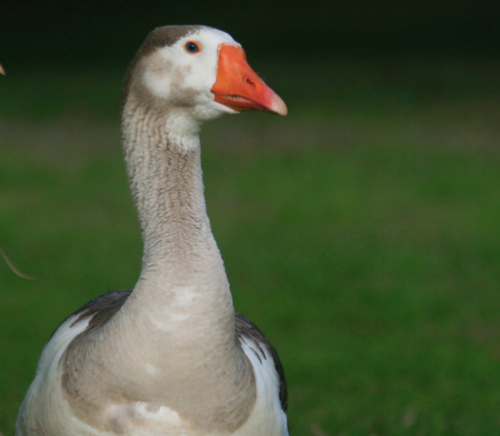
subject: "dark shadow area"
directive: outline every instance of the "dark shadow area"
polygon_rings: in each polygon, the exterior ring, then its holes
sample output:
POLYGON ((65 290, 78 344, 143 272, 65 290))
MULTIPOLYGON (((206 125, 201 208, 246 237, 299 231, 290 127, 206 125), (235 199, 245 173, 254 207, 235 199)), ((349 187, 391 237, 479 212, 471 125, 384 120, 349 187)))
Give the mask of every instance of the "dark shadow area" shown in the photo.
POLYGON ((0 21, 1 36, 0 55, 5 65, 32 64, 110 64, 128 60, 148 32, 154 27, 167 24, 205 24, 226 30, 238 40, 243 41, 249 52, 263 56, 275 58, 282 55, 323 57, 334 54, 360 54, 373 56, 387 53, 430 52, 481 54, 500 53, 500 3, 483 0, 398 1, 392 0, 373 1, 363 0, 328 2, 313 1, 305 2, 255 0, 237 3, 226 0, 215 2, 169 2, 132 0, 125 3, 117 0, 101 1, 43 1, 27 0, 22 2, 2 2, 0 21))

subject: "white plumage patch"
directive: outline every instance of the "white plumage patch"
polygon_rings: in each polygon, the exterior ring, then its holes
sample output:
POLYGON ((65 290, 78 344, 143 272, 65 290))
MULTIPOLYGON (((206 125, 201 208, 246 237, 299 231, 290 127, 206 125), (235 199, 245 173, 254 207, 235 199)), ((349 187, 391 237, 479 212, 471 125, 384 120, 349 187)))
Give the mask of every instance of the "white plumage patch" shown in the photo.
POLYGON ((152 64, 152 68, 148 68, 144 74, 144 83, 153 94, 165 100, 175 99, 175 93, 180 90, 188 88, 194 91, 194 104, 202 104, 213 103, 218 106, 214 101, 214 95, 210 91, 216 80, 218 57, 218 49, 220 44, 239 45, 231 36, 224 32, 214 29, 203 28, 198 31, 180 39, 171 46, 165 46, 152 55, 160 58, 152 64), (193 54, 186 51, 185 44, 191 41, 196 42, 202 50, 193 54))
POLYGON ((176 429, 181 430, 183 423, 177 412, 165 406, 162 406, 156 403, 144 402, 132 402, 124 405, 112 405, 108 411, 107 417, 112 429, 117 433, 127 433, 132 427, 136 432, 138 427, 146 427, 150 429, 160 426, 157 429, 168 428, 172 430, 176 429))
POLYGON ((63 322, 56 331, 50 340, 45 346, 38 364, 37 373, 49 370, 50 366, 57 364, 67 347, 75 337, 87 329, 90 319, 87 317, 75 323, 75 321, 80 315, 73 315, 63 322))
POLYGON ((255 435, 278 436, 288 436, 286 413, 282 409, 279 396, 280 381, 271 352, 267 348, 265 344, 261 343, 257 344, 251 339, 243 337, 241 342, 242 348, 252 365, 255 375, 257 387, 257 396, 255 406, 249 419, 238 431, 234 433, 234 436, 251 436, 255 435))

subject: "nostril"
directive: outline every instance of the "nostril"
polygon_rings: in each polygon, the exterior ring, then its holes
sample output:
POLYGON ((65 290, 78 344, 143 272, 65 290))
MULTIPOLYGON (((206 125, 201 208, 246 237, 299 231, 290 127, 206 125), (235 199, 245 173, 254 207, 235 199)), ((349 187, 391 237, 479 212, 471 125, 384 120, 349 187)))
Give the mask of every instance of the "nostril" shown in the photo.
POLYGON ((252 80, 251 78, 247 77, 245 77, 244 81, 248 84, 254 86, 255 86, 255 84, 252 80))

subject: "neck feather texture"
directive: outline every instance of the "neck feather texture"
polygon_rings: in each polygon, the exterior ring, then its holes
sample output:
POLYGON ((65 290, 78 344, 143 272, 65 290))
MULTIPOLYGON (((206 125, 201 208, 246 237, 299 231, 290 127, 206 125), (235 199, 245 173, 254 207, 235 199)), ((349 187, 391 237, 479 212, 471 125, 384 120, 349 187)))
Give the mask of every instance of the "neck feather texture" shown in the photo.
POLYGON ((166 405, 186 417, 195 425, 230 430, 239 427, 249 415, 255 398, 255 380, 250 364, 235 339, 234 328, 234 309, 222 260, 210 228, 204 201, 198 130, 184 121, 181 113, 158 114, 129 102, 124 106, 123 123, 123 138, 131 188, 139 215, 144 243, 144 251, 142 272, 134 291, 118 314, 95 335, 95 339, 75 350, 72 360, 66 359, 66 389, 71 400, 89 416, 96 416, 98 410, 83 397, 93 397, 92 390, 99 385, 112 394, 107 399, 102 397, 101 401, 114 401, 118 398, 134 401, 149 401, 166 405), (71 378, 71 373, 78 374, 78 379, 71 378))
POLYGON ((181 124, 179 117, 155 116, 138 108, 132 115, 125 114, 123 129, 125 152, 132 193, 138 210, 144 243, 143 274, 153 269, 173 269, 180 273, 184 272, 191 274, 190 267, 208 259, 220 261, 220 256, 212 235, 204 201, 200 156, 199 137, 197 133, 185 133, 176 131, 177 124, 181 124))

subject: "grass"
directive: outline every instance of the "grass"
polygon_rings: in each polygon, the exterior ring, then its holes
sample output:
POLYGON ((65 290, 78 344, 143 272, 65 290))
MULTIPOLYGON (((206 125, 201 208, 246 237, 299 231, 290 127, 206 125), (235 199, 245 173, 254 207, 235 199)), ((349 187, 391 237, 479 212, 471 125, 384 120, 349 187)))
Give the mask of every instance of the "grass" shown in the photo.
MULTIPOLYGON (((223 253, 237 309, 255 321, 278 348, 286 370, 290 389, 289 425, 292 435, 334 436, 489 435, 500 434, 497 406, 500 400, 500 182, 499 65, 489 60, 410 59, 305 61, 298 68, 287 60, 257 67, 290 105, 290 116, 284 119, 253 112, 207 124, 202 137, 207 202, 215 236, 223 253)), ((23 272, 38 277, 35 281, 20 280, 0 261, 0 428, 6 435, 12 432, 20 403, 33 377, 37 360, 45 341, 65 316, 98 293, 133 286, 139 272, 141 249, 138 226, 128 188, 119 144, 118 105, 119 73, 104 70, 97 72, 15 72, 0 81, 3 93, 0 114, 0 245, 23 272)))

